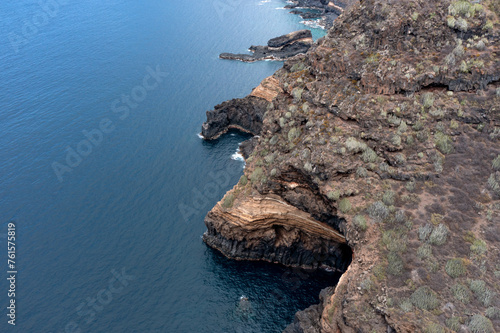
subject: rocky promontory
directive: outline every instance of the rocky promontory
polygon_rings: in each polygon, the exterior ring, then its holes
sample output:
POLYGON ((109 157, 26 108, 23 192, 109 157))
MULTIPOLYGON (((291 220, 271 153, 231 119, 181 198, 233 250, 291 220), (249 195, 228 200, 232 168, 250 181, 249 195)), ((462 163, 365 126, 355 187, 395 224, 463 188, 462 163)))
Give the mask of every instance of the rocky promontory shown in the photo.
POLYGON ((322 291, 321 303, 298 313, 286 333, 389 332, 451 332, 492 333, 500 331, 500 5, 497 0, 470 1, 462 0, 363 0, 350 5, 335 21, 327 36, 312 45, 307 53, 287 60, 282 68, 256 88, 248 98, 223 103, 208 113, 203 129, 205 138, 215 137, 229 128, 240 128, 255 135, 245 149, 246 167, 242 178, 207 215, 204 241, 231 258, 269 261, 291 266, 337 270, 344 272, 337 285, 322 291))
POLYGON ((307 53, 313 42, 311 31, 307 30, 300 30, 268 40, 267 46, 251 46, 249 49, 253 54, 243 54, 223 53, 219 56, 221 59, 236 60, 247 62, 252 62, 262 60, 277 60, 282 61, 297 55, 307 53))

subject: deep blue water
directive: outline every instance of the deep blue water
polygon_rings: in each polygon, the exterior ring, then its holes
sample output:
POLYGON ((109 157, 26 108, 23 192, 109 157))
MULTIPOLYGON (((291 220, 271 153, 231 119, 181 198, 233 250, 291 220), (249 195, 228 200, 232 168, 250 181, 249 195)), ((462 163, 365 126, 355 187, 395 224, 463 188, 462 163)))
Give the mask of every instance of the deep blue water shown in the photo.
MULTIPOLYGON (((273 37, 303 28, 299 18, 277 8, 285 5, 284 1, 232 0, 143 1, 121 0, 61 0, 59 8, 48 8, 49 15, 43 13, 38 0, 0 1, 0 294, 0 332, 14 330, 7 322, 7 222, 15 221, 17 228, 16 332, 279 332, 291 321, 296 311, 316 302, 319 289, 335 282, 331 276, 312 276, 271 264, 231 261, 204 245, 200 237, 205 230, 203 219, 208 210, 238 181, 243 169, 243 162, 230 158, 245 136, 231 133, 214 142, 204 142, 197 136, 206 111, 224 100, 244 96, 263 79, 283 65, 278 62, 241 63, 217 59, 220 52, 244 52, 250 45, 263 44, 273 37), (248 296, 252 309, 243 312, 238 306, 240 295, 248 296), (66 161, 68 151, 79 151, 80 158, 73 157, 66 161), (84 130, 92 139, 95 144, 86 144, 84 130), (156 78, 144 76, 160 71, 156 78)), ((315 38, 324 33, 314 30, 315 38)))

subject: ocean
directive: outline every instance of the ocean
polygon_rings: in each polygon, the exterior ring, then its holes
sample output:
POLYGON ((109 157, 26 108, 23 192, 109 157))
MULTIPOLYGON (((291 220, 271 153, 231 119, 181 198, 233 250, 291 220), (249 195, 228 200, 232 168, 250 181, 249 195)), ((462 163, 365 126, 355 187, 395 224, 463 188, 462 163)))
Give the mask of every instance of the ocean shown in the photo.
MULTIPOLYGON (((283 9, 285 1, 233 0, 188 1, 76 0, 21 0, 0 2, 0 262, 1 332, 246 332, 281 332, 293 319, 295 312, 317 302, 320 289, 335 284, 337 276, 314 274, 270 264, 229 260, 203 244, 204 216, 243 173, 244 162, 234 154, 248 136, 232 132, 212 142, 204 142, 198 135, 207 110, 228 99, 245 96, 263 79, 282 67, 282 62, 245 63, 218 59, 218 54, 224 52, 245 52, 250 45, 264 45, 270 38, 304 28, 300 18, 283 9), (9 223, 15 225, 15 296, 9 296, 7 239, 9 223), (15 299, 15 327, 8 323, 9 301, 15 299), (248 302, 240 302, 240 296, 248 297, 248 302)), ((325 34, 323 30, 313 29, 315 39, 325 34)))

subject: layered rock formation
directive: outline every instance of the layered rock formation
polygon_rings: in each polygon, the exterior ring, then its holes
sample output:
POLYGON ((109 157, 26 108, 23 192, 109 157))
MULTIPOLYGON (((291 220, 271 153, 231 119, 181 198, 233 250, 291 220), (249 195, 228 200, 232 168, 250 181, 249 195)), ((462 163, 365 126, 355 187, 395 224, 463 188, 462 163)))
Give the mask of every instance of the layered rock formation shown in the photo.
POLYGON ((278 60, 282 61, 299 54, 303 54, 307 52, 313 43, 312 35, 309 30, 300 30, 268 40, 268 46, 251 46, 249 50, 253 53, 251 54, 241 54, 223 53, 219 56, 221 59, 236 60, 247 62, 251 62, 268 59, 271 60, 278 60))
POLYGON ((353 251, 353 260, 335 288, 323 291, 320 304, 298 314, 286 332, 500 332, 500 38, 499 29, 500 5, 498 1, 403 1, 364 0, 349 7, 336 21, 326 37, 319 40, 305 55, 292 58, 262 86, 258 96, 248 96, 262 104, 257 118, 253 108, 238 107, 229 118, 227 108, 216 108, 203 128, 206 133, 217 133, 251 118, 244 129, 257 135, 247 149, 245 174, 240 181, 207 216, 205 241, 229 257, 277 262, 291 266, 345 268, 353 251))

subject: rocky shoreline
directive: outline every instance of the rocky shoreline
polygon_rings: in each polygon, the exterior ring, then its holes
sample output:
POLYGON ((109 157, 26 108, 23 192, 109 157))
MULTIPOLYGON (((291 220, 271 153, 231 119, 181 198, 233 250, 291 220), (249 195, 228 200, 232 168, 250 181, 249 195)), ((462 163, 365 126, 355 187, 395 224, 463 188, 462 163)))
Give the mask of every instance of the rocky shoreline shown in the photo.
POLYGON ((306 53, 312 45, 313 41, 311 32, 308 30, 301 30, 274 38, 268 41, 268 46, 251 46, 249 49, 253 54, 243 54, 223 53, 219 56, 221 59, 236 60, 247 62, 253 62, 263 60, 273 60, 282 61, 297 55, 306 53))
POLYGON ((345 270, 336 287, 322 291, 321 303, 298 313, 285 333, 382 332, 496 332, 500 330, 500 166, 500 6, 497 1, 485 0, 480 3, 459 0, 399 1, 363 0, 346 7, 326 36, 310 47, 306 54, 293 56, 271 77, 264 80, 248 97, 224 102, 208 113, 201 132, 206 139, 216 138, 230 128, 239 128, 256 136, 242 146, 246 162, 245 175, 206 216, 205 242, 231 258, 269 261, 291 266, 345 270))

